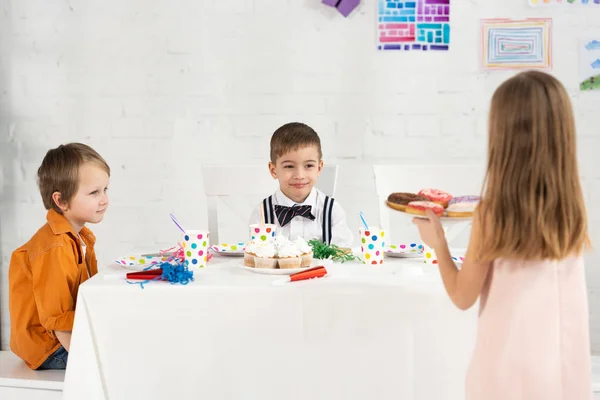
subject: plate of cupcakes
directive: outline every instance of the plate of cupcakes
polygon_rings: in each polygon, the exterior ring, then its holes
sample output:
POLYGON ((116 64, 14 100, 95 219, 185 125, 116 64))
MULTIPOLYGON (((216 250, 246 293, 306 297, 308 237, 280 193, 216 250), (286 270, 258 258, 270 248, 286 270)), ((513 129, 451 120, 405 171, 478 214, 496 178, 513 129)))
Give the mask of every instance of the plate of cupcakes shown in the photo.
POLYGON ((331 264, 331 260, 323 260, 313 259, 313 249, 303 238, 299 237, 296 240, 292 241, 281 235, 277 235, 272 241, 258 242, 251 241, 245 244, 244 261, 240 267, 252 272, 260 274, 277 275, 290 275, 315 266, 327 266, 331 264))

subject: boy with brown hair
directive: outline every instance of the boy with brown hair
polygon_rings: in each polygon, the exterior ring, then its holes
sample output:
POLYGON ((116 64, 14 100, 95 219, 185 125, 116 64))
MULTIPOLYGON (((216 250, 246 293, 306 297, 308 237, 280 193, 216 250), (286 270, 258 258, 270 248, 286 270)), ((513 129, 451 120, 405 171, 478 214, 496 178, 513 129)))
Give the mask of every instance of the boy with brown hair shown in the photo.
POLYGON ((269 170, 273 178, 278 180, 280 188, 271 196, 265 199, 253 213, 250 219, 250 224, 261 223, 261 207, 264 215, 265 222, 277 225, 278 233, 290 239, 301 237, 306 240, 317 239, 329 244, 335 244, 341 247, 352 247, 353 236, 346 223, 345 213, 339 203, 314 187, 323 167, 321 144, 318 134, 306 124, 295 122, 283 125, 275 131, 271 139, 269 170))
POLYGON ((48 151, 38 171, 38 184, 44 205, 47 210, 47 223, 38 230, 28 242, 13 252, 9 268, 9 304, 11 323, 10 348, 32 369, 65 369, 67 361, 79 285, 97 273, 97 261, 94 251, 95 237, 91 231, 85 227, 85 223, 97 223, 101 221, 108 206, 107 190, 109 182, 110 169, 105 160, 89 146, 78 143, 70 143, 48 151))

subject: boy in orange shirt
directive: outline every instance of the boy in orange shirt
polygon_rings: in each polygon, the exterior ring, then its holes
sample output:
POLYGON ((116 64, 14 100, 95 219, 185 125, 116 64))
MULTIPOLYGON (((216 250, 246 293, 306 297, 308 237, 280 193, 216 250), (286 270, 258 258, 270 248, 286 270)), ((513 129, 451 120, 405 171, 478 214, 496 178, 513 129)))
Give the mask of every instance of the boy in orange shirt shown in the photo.
POLYGON ((13 252, 9 268, 9 304, 11 323, 10 347, 15 354, 24 360, 30 369, 65 369, 67 361, 79 285, 97 273, 97 260, 94 252, 95 236, 83 225, 101 221, 108 206, 107 190, 109 182, 110 168, 102 157, 89 146, 78 143, 70 143, 48 151, 38 171, 38 183, 44 205, 47 210, 47 221, 28 242, 13 252))

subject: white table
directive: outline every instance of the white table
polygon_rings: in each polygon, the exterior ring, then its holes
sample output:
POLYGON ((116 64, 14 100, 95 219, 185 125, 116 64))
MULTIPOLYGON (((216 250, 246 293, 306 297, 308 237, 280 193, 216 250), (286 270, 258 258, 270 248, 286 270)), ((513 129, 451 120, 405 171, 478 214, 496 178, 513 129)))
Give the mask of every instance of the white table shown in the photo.
POLYGON ((466 312, 456 309, 446 295, 436 267, 417 260, 388 258, 383 266, 366 266, 357 263, 335 264, 329 268, 330 276, 320 279, 273 286, 278 277, 257 274, 240 268, 243 259, 216 256, 205 269, 195 273, 196 281, 184 286, 160 282, 148 283, 144 288, 126 283, 123 278, 127 271, 115 265, 106 268, 80 288, 63 398, 67 400, 196 399, 248 399, 273 400, 340 399, 464 399, 464 380, 475 339, 477 306, 466 312))

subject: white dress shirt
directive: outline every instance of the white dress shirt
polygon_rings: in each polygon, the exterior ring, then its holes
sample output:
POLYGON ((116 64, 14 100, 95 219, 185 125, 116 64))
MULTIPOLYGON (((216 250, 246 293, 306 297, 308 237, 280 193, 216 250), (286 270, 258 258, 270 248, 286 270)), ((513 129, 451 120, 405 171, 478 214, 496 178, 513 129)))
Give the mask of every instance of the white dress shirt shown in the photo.
MULTIPOLYGON (((312 208, 311 213, 315 216, 315 220, 311 220, 304 217, 298 216, 294 217, 286 226, 281 227, 275 215, 277 234, 281 234, 286 237, 292 240, 298 237, 303 237, 306 241, 313 239, 323 240, 323 232, 322 227, 324 215, 324 203, 326 195, 324 193, 313 187, 312 191, 303 203, 296 203, 283 194, 279 188, 272 197, 273 206, 278 205, 289 207, 296 205, 310 205, 312 208)), ((332 225, 331 244, 335 244, 341 247, 351 247, 353 242, 353 235, 347 225, 345 212, 336 200, 333 204, 332 213, 332 225)), ((251 215, 249 224, 257 224, 261 222, 261 210, 264 204, 261 202, 251 215)))

